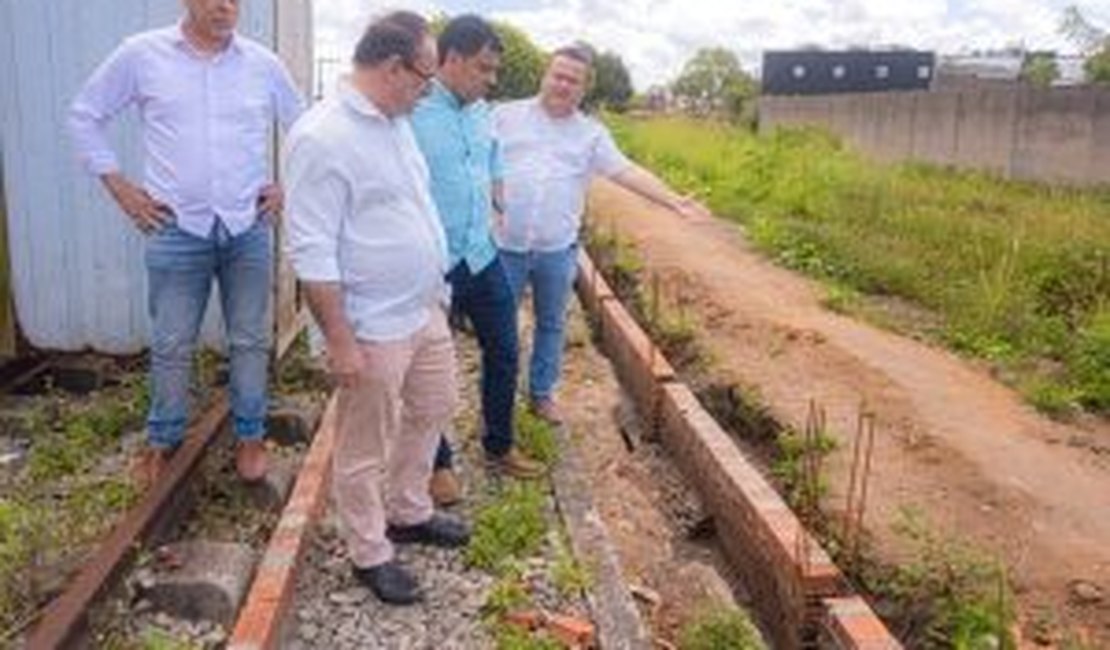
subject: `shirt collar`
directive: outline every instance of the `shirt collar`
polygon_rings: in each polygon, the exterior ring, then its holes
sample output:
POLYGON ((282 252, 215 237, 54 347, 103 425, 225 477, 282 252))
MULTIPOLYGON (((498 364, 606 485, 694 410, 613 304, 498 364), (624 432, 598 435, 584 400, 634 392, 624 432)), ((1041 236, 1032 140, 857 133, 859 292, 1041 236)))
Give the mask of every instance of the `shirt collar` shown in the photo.
POLYGON ((360 91, 354 87, 348 79, 341 79, 338 84, 338 89, 339 95, 344 104, 352 110, 363 116, 371 118, 389 121, 389 119, 381 110, 360 91))
MULTIPOLYGON (((183 16, 178 22, 171 32, 174 44, 181 47, 185 47, 195 51, 195 47, 190 43, 185 34, 183 28, 185 20, 183 16)), ((224 51, 214 54, 218 57, 223 55, 228 52, 242 53, 242 47, 241 38, 237 31, 233 31, 228 47, 224 51)))
POLYGON ((544 119, 553 123, 567 123, 578 120, 582 114, 580 107, 574 109, 569 115, 562 117, 556 117, 551 115, 542 104, 541 99, 539 95, 535 95, 530 99, 531 105, 531 109, 535 114, 540 116, 544 119))
POLYGON ((431 87, 428 95, 434 100, 443 103, 456 110, 463 110, 466 108, 459 99, 457 95, 452 91, 437 77, 430 81, 431 87))

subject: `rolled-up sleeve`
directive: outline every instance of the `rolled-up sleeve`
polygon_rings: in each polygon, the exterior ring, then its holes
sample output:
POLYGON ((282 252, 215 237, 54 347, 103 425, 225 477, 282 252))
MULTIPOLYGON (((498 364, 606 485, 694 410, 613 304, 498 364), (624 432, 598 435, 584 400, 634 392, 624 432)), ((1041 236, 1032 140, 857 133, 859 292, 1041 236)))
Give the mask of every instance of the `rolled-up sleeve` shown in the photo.
POLYGON ((339 259, 339 240, 343 216, 348 213, 349 190, 332 154, 319 142, 309 137, 294 134, 287 143, 281 160, 286 197, 286 249, 297 277, 303 281, 316 282, 339 282, 341 278, 339 259))
POLYGON ((620 151, 607 128, 599 124, 599 130, 590 161, 590 167, 593 173, 611 177, 632 167, 631 161, 620 151))
POLYGON ((110 120, 135 99, 137 92, 136 74, 138 65, 136 48, 132 41, 127 41, 111 54, 94 72, 72 102, 68 117, 68 127, 80 162, 88 172, 97 176, 118 171, 119 163, 107 136, 107 127, 110 120))

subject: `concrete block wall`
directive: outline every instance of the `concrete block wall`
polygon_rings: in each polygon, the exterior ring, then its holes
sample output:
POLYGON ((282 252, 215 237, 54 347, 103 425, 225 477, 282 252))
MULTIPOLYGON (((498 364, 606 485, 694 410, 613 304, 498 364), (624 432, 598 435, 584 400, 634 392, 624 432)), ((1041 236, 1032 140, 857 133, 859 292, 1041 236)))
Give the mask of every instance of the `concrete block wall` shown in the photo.
POLYGON ((760 130, 766 132, 782 126, 813 125, 827 128, 860 150, 884 162, 914 160, 990 172, 1005 178, 1085 186, 1110 185, 1110 89, 1095 87, 1041 89, 1027 86, 1010 85, 946 90, 793 97, 762 97, 759 104, 760 130))

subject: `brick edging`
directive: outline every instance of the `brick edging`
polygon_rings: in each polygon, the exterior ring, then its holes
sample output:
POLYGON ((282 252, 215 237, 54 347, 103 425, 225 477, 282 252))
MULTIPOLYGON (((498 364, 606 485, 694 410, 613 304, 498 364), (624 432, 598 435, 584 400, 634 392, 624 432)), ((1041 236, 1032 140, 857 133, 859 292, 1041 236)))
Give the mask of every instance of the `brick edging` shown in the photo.
POLYGON ((600 325, 602 341, 620 379, 640 408, 660 429, 660 438, 695 485, 717 522, 723 550, 755 595, 753 603, 773 637, 776 647, 795 648, 802 646, 803 638, 817 632, 819 647, 840 650, 890 650, 902 648, 863 599, 858 596, 814 536, 806 528, 756 466, 748 460, 685 384, 677 380, 674 369, 610 289, 585 251, 579 255, 577 286, 581 301, 600 325))
POLYGON ((308 544, 310 532, 323 507, 331 469, 331 460, 335 435, 335 397, 328 404, 307 456, 304 461, 294 488, 271 538, 266 551, 259 563, 244 606, 241 610, 227 646, 228 650, 268 650, 278 647, 281 637, 283 624, 293 599, 300 560, 308 544))

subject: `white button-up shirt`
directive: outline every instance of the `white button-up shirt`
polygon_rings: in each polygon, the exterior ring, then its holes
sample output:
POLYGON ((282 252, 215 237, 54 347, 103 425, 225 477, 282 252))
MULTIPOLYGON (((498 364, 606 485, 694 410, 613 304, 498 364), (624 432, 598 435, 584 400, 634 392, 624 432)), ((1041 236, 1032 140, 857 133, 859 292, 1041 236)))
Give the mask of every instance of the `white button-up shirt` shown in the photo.
POLYGON ((119 171, 119 163, 106 134, 107 125, 115 115, 133 103, 140 111, 145 158, 144 187, 154 198, 172 208, 179 227, 197 236, 208 237, 218 217, 234 236, 248 229, 257 217, 259 192, 269 181, 268 150, 275 116, 288 128, 303 110, 303 101, 278 57, 256 42, 235 34, 226 50, 216 55, 201 54, 188 43, 179 25, 146 32, 128 38, 93 74, 71 105, 69 125, 81 161, 90 173, 98 175, 119 171))
POLYGON ((292 129, 281 157, 286 196, 287 249, 297 276, 303 281, 337 283, 342 287, 346 315, 358 339, 371 342, 403 339, 417 332, 446 301, 447 243, 429 188, 429 173, 407 118, 385 116, 361 93, 344 82, 337 95, 313 107, 292 129))
POLYGON ((500 248, 516 252, 562 250, 577 240, 589 184, 594 175, 611 176, 631 167, 631 163, 618 149, 606 127, 598 121, 577 111, 566 118, 551 118, 535 98, 503 103, 494 109, 494 128, 503 155, 506 227, 497 235, 500 248))

